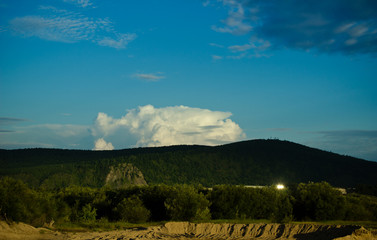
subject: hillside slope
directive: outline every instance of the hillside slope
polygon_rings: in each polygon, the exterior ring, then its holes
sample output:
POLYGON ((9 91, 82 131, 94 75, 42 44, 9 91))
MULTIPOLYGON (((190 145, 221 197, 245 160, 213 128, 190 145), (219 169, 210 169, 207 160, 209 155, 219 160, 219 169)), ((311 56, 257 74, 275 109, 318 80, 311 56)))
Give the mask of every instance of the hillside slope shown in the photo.
POLYGON ((141 170, 148 184, 164 183, 169 184, 179 183, 202 184, 206 186, 221 184, 268 185, 280 182, 289 183, 326 181, 335 186, 344 187, 350 187, 360 184, 377 184, 377 163, 311 148, 298 144, 286 141, 274 140, 251 140, 213 147, 205 146, 178 146, 130 149, 109 151, 89 151, 77 150, 43 149, 0 150, 0 176, 6 175, 21 179, 34 187, 42 186, 48 188, 64 187, 72 184, 84 186, 97 187, 103 186, 111 167, 123 163, 131 163, 141 170))

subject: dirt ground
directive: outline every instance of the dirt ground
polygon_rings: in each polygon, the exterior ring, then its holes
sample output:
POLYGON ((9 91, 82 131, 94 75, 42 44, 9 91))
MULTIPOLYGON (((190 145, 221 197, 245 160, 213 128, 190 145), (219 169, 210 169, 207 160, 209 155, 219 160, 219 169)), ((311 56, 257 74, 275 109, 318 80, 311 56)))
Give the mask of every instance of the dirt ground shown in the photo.
POLYGON ((138 239, 153 240, 157 239, 178 240, 191 240, 198 239, 202 240, 241 239, 271 240, 273 239, 322 240, 329 240, 333 239, 342 240, 377 240, 377 233, 373 233, 359 226, 327 225, 303 224, 223 224, 178 222, 170 222, 160 226, 155 226, 142 229, 138 228, 122 230, 101 232, 60 232, 49 230, 45 228, 35 228, 29 225, 22 223, 15 223, 9 224, 2 221, 0 224, 0 240, 16 240, 20 239, 31 240, 43 240, 47 239, 66 240, 125 240, 138 239))

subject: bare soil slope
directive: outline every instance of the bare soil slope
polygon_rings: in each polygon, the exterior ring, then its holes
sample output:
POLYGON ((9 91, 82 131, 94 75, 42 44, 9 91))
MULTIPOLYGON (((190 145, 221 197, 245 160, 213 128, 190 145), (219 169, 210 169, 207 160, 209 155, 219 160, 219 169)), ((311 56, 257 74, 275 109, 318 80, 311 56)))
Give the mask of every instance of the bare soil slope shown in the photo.
POLYGON ((342 240, 370 240, 377 239, 377 233, 374 234, 359 226, 327 225, 301 224, 223 224, 201 223, 198 224, 185 222, 170 222, 161 226, 157 226, 140 229, 131 229, 115 231, 101 232, 88 232, 66 233, 54 232, 46 229, 36 228, 30 226, 22 223, 10 225, 4 222, 0 222, 0 240, 7 239, 56 239, 61 240, 65 239, 80 240, 88 239, 95 240, 120 240, 143 239, 149 240, 160 239, 177 239, 181 240, 196 239, 216 240, 225 239, 243 239, 270 240, 274 239, 321 240, 329 240, 333 239, 342 240))
POLYGON ((62 234, 60 233, 49 230, 45 228, 36 228, 27 224, 21 223, 14 223, 8 224, 8 223, 4 221, 0 221, 0 240, 34 240, 59 239, 57 237, 62 234))

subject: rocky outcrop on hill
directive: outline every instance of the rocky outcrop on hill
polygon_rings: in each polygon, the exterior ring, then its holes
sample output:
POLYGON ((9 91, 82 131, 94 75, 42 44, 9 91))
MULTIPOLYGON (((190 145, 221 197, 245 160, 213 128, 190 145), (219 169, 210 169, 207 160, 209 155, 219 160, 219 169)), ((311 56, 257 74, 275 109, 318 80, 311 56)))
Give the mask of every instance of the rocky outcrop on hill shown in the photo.
POLYGON ((130 163, 122 163, 118 165, 109 167, 111 168, 106 178, 106 181, 105 186, 109 186, 113 188, 121 188, 134 185, 147 185, 147 184, 141 171, 136 167, 130 163))

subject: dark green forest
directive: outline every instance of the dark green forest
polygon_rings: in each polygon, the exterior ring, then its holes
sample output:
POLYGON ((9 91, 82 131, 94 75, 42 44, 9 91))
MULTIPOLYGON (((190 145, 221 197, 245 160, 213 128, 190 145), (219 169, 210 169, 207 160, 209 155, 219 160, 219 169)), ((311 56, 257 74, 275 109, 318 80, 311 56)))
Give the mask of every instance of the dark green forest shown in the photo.
POLYGON ((365 191, 374 191, 377 184, 377 163, 311 148, 298 144, 286 141, 274 140, 253 140, 213 147, 205 146, 179 146, 131 149, 107 151, 98 151, 47 149, 0 150, 0 176, 9 176, 27 183, 30 188, 43 188, 47 190, 53 190, 75 185, 84 187, 99 188, 104 186, 106 177, 112 166, 116 166, 122 163, 130 163, 141 171, 147 183, 152 185, 157 184, 201 184, 207 187, 221 184, 244 185, 270 185, 280 182, 286 183, 315 182, 325 181, 336 187, 353 188, 362 186, 365 191))
POLYGON ((0 218, 10 221, 20 221, 39 226, 53 221, 57 223, 69 222, 90 224, 112 222, 116 221, 134 223, 153 221, 204 221, 212 219, 262 219, 274 222, 288 222, 293 220, 304 221, 346 220, 355 221, 377 221, 377 198, 354 193, 345 195, 326 182, 316 183, 302 183, 280 190, 273 186, 258 188, 254 188, 242 186, 220 185, 208 188, 198 185, 168 185, 134 186, 121 189, 95 188, 72 186, 56 190, 32 189, 20 180, 16 180, 8 177, 2 177, 0 181, 0 218))
POLYGON ((223 219, 266 219, 273 222, 342 220, 359 221, 377 221, 377 163, 311 148, 287 141, 273 140, 253 140, 213 147, 201 146, 179 146, 131 149, 108 151, 96 151, 49 149, 0 150, 0 218, 11 221, 22 221, 37 226, 50 222, 69 223, 98 223, 123 222, 196 221, 223 219), (275 183, 284 183, 287 187, 282 190, 276 189, 275 183), (348 194, 344 194, 332 186, 347 188, 348 194))

